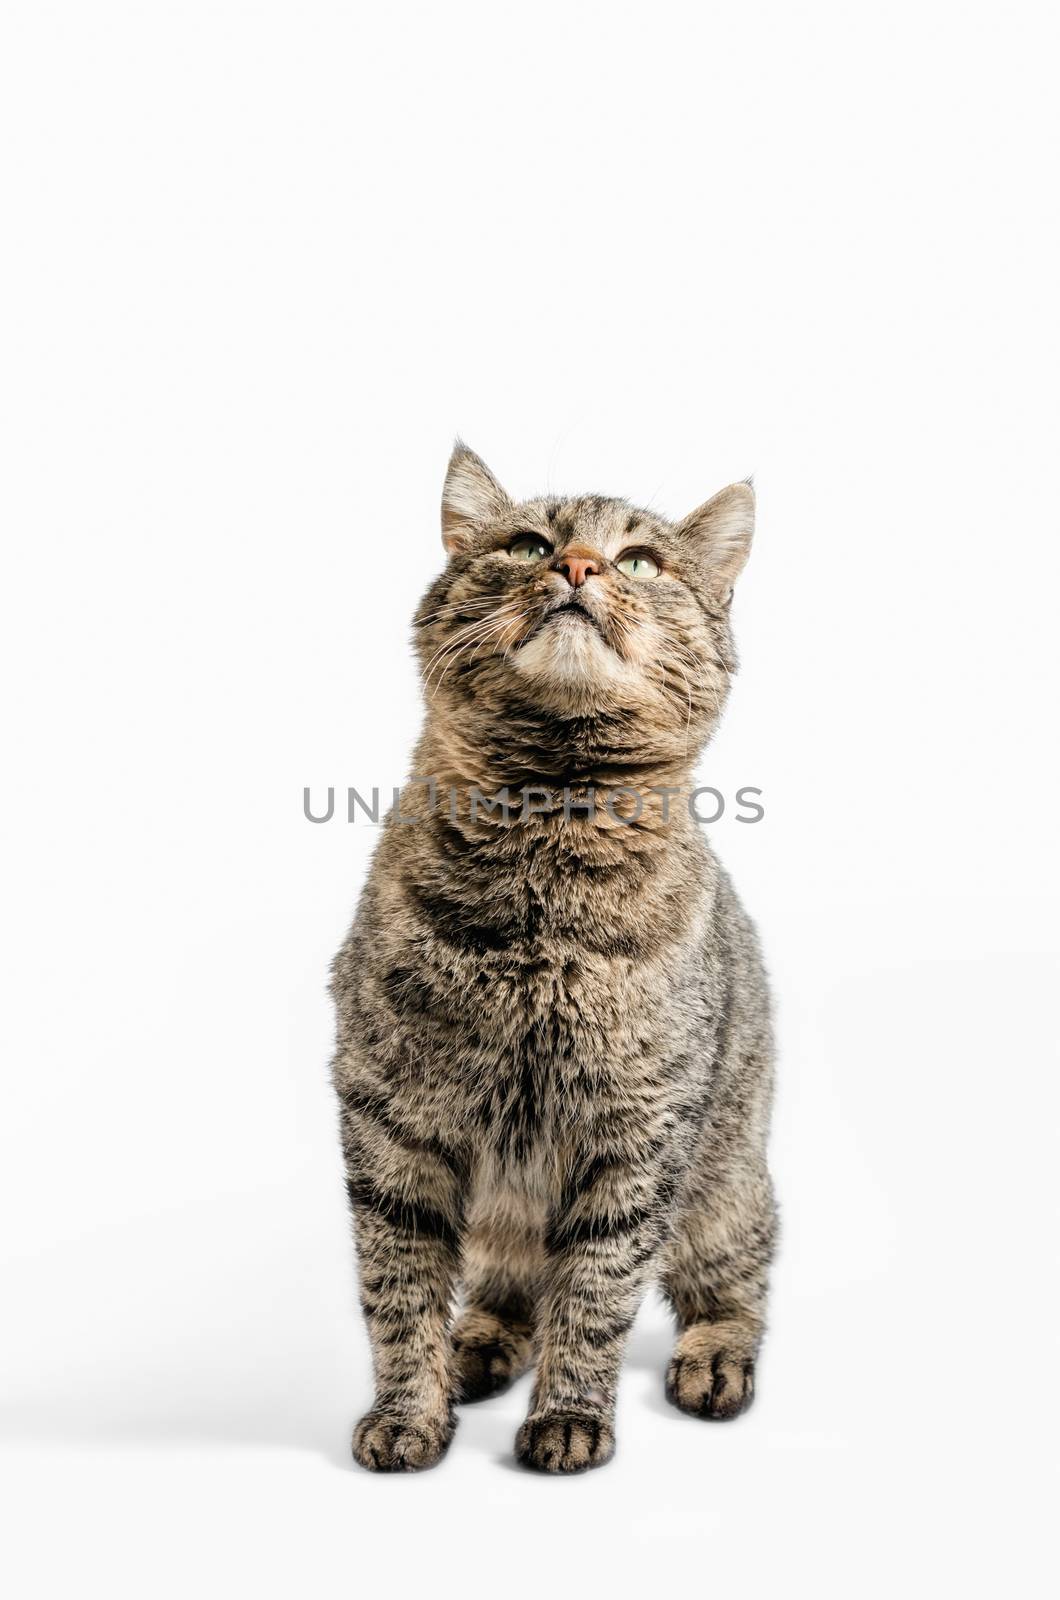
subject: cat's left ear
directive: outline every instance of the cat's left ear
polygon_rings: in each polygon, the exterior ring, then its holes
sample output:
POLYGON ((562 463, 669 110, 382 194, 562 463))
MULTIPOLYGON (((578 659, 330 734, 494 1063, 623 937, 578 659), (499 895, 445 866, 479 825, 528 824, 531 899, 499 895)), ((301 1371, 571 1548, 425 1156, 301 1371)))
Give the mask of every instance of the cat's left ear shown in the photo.
POLYGON ((686 541, 702 566, 709 585, 724 598, 728 597, 749 555, 754 530, 755 494, 748 480, 728 486, 680 522, 676 531, 686 541))
POLYGON ((504 490, 478 455, 457 439, 448 466, 442 498, 442 540, 448 554, 462 553, 472 547, 477 533, 511 508, 512 503, 504 490))

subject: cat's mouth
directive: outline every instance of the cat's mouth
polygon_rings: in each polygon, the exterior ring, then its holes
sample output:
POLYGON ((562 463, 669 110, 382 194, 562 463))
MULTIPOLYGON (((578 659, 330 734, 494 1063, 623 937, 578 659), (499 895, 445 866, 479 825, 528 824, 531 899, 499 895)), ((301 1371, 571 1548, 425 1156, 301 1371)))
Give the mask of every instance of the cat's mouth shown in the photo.
POLYGON ((537 635, 543 628, 557 618, 571 616, 591 625, 603 637, 603 630, 597 620, 577 596, 573 595, 561 604, 553 607, 544 614, 523 641, 524 645, 537 635))

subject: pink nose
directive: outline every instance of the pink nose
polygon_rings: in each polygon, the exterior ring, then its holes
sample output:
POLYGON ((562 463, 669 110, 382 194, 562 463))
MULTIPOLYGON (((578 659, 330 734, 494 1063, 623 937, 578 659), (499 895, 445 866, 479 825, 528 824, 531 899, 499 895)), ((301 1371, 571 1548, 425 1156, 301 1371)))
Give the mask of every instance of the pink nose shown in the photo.
POLYGON ((592 557, 578 556, 567 554, 557 564, 557 570, 565 575, 570 585, 575 588, 582 586, 589 575, 599 574, 600 570, 599 563, 592 557))

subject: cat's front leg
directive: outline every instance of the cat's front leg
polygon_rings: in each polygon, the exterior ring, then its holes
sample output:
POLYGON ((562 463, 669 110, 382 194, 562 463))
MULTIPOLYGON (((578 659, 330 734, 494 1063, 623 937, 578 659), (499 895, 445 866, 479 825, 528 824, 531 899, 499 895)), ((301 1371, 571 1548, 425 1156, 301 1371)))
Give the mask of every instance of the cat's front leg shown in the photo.
POLYGON ((361 1465, 373 1471, 412 1471, 432 1466, 446 1450, 455 1426, 451 1389, 449 1326, 452 1294, 459 1266, 464 1176, 458 1159, 405 1135, 394 1115, 353 1109, 347 1104, 342 1115, 349 1193, 354 1219, 359 1261, 361 1298, 371 1341, 376 1389, 374 1404, 354 1429, 353 1454, 361 1465))
POLYGON ((662 1167, 618 1160, 608 1151, 584 1157, 580 1170, 555 1206, 546 1240, 548 1267, 540 1317, 540 1342, 536 1382, 529 1413, 516 1438, 516 1456, 526 1465, 546 1472, 571 1473, 605 1463, 613 1453, 615 1395, 625 1343, 670 1216, 674 1184, 662 1167))

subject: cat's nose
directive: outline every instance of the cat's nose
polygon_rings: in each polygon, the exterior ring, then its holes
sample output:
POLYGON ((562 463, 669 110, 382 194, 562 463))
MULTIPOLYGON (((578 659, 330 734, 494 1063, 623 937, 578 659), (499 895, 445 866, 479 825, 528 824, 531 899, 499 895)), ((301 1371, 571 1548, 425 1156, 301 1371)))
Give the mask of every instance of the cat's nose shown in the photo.
POLYGON ((583 585, 589 575, 599 574, 600 570, 599 562, 593 556, 567 553, 556 563, 556 569, 565 576, 572 587, 577 588, 583 585))

